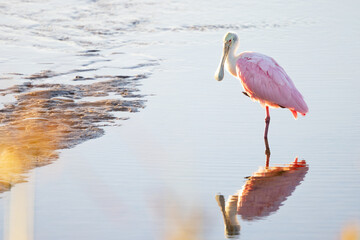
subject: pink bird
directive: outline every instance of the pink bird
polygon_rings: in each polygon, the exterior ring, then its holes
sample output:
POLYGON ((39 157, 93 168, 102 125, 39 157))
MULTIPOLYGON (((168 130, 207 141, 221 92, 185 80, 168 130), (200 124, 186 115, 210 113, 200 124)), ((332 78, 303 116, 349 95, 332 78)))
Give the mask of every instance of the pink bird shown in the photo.
POLYGON ((222 58, 215 75, 216 80, 221 81, 224 76, 224 67, 225 61, 228 72, 240 80, 244 89, 243 93, 255 101, 258 101, 262 106, 266 108, 266 116, 265 121, 266 125, 265 129, 264 138, 267 139, 268 128, 270 122, 269 107, 276 108, 288 108, 292 113, 295 119, 297 119, 297 112, 305 116, 308 111, 308 107, 299 91, 298 91, 290 78, 283 69, 273 58, 259 53, 251 52, 243 52, 238 55, 235 54, 239 44, 238 36, 234 33, 228 32, 224 38, 224 44, 222 58))

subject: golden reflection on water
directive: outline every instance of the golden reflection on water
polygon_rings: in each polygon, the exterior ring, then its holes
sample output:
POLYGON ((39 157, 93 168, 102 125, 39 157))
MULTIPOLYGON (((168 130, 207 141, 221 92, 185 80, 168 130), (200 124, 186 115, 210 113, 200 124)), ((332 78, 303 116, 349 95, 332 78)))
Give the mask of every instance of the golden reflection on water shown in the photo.
POLYGON ((29 180, 25 174, 30 170, 36 167, 43 166, 58 158, 56 151, 58 148, 58 142, 66 131, 67 126, 60 123, 60 120, 54 119, 46 119, 42 118, 41 108, 35 107, 25 111, 21 111, 11 123, 0 127, 1 136, 0 137, 0 193, 12 189, 8 197, 9 202, 8 213, 5 219, 5 225, 4 238, 8 240, 29 240, 33 239, 33 216, 34 209, 33 205, 34 193, 32 183, 26 182, 29 180), (19 183, 24 184, 15 185, 19 183))
POLYGON ((349 223, 343 227, 341 234, 341 240, 359 240, 360 238, 360 226, 358 222, 351 222, 353 223, 349 223))
POLYGON ((162 219, 161 225, 165 228, 161 231, 163 233, 161 239, 168 240, 199 240, 203 239, 204 221, 204 215, 202 210, 199 206, 191 204, 191 205, 184 204, 186 201, 180 197, 174 197, 169 191, 165 197, 155 201, 156 207, 157 208, 156 215, 162 219))
POLYGON ((198 240, 202 239, 203 218, 200 212, 196 209, 189 214, 185 214, 179 210, 173 210, 167 218, 168 221, 166 231, 165 229, 165 234, 163 239, 168 240, 198 240))
POLYGON ((67 126, 55 120, 42 119, 37 117, 36 109, 35 109, 20 117, 10 125, 0 127, 1 136, 0 137, 0 193, 10 189, 10 187, 14 184, 25 181, 24 173, 33 168, 46 165, 59 157, 56 151, 58 145, 58 141, 63 136, 67 126))
POLYGON ((236 215, 240 215, 243 220, 250 221, 262 219, 278 211, 285 201, 303 180, 308 170, 308 166, 304 160, 300 161, 296 158, 294 162, 286 165, 269 167, 267 162, 267 166, 261 168, 250 176, 242 188, 235 195, 231 195, 225 203, 224 195, 217 195, 216 198, 223 216, 225 227, 225 236, 230 237, 235 236, 240 234, 240 225, 236 215))

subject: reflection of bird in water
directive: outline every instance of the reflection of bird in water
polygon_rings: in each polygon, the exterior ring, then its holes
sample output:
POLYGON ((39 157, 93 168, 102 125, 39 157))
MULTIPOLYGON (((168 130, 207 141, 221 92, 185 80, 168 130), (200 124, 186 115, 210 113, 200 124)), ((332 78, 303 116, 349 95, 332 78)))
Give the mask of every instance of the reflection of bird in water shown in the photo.
POLYGON ((222 212, 225 226, 225 233, 228 237, 229 236, 239 235, 240 231, 240 225, 236 216, 237 212, 237 208, 238 196, 236 195, 231 195, 226 203, 226 207, 224 197, 223 195, 216 195, 216 201, 217 201, 222 212))
POLYGON ((238 36, 234 33, 228 32, 224 38, 224 45, 222 57, 219 67, 215 75, 216 80, 221 81, 224 76, 224 65, 226 61, 227 70, 234 76, 239 78, 245 91, 243 93, 266 108, 266 116, 265 120, 266 124, 264 138, 267 138, 267 134, 270 120, 269 110, 269 106, 275 108, 288 108, 296 120, 298 112, 305 116, 308 111, 308 108, 302 96, 282 67, 272 58, 262 54, 253 52, 243 52, 236 56, 236 52, 239 43, 238 36))
POLYGON ((287 166, 280 166, 265 168, 261 168, 250 177, 239 193, 237 212, 244 220, 252 220, 258 218, 265 217, 278 210, 282 204, 292 193, 304 178, 308 170, 308 167, 305 161, 298 162, 296 157, 295 161, 287 166))
POLYGON ((225 203, 223 195, 217 195, 216 199, 221 209, 224 218, 226 235, 231 236, 240 234, 240 226, 236 218, 236 214, 240 215, 242 219, 250 221, 263 218, 277 211, 283 203, 292 193, 304 178, 308 170, 308 166, 304 160, 300 161, 299 163, 296 157, 295 161, 288 165, 282 166, 269 167, 261 168, 251 176, 248 179, 238 194, 230 196, 225 205, 225 203))

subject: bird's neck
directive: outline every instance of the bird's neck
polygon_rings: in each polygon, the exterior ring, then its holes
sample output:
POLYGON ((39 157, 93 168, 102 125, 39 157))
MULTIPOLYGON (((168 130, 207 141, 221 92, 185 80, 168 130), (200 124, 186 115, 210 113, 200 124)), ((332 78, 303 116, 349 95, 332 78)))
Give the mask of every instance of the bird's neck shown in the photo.
POLYGON ((236 63, 239 57, 240 56, 236 54, 237 47, 234 47, 230 49, 226 60, 226 67, 229 73, 236 77, 237 76, 236 67, 236 63))

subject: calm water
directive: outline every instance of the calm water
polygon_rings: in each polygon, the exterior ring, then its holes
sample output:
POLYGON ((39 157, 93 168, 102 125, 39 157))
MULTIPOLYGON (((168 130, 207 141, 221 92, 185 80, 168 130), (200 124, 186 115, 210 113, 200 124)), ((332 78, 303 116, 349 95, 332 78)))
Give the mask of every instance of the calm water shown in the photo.
POLYGON ((339 239, 344 227, 360 221, 360 111, 360 83, 357 78, 360 74, 360 23, 358 19, 359 2, 353 1, 273 1, 263 2, 205 1, 81 1, 68 0, 64 1, 15 1, 0 4, 0 41, 2 48, 0 59, 1 112, 0 175, 0 235, 2 239, 221 239, 228 237, 251 239, 339 239), (271 151, 270 168, 265 169, 266 159, 263 138, 265 110, 243 95, 240 83, 227 73, 223 82, 216 82, 213 76, 219 62, 222 49, 222 37, 228 31, 236 31, 240 38, 240 51, 251 50, 272 56, 283 66, 305 98, 310 110, 308 115, 295 121, 288 110, 272 110, 269 137, 271 151))

